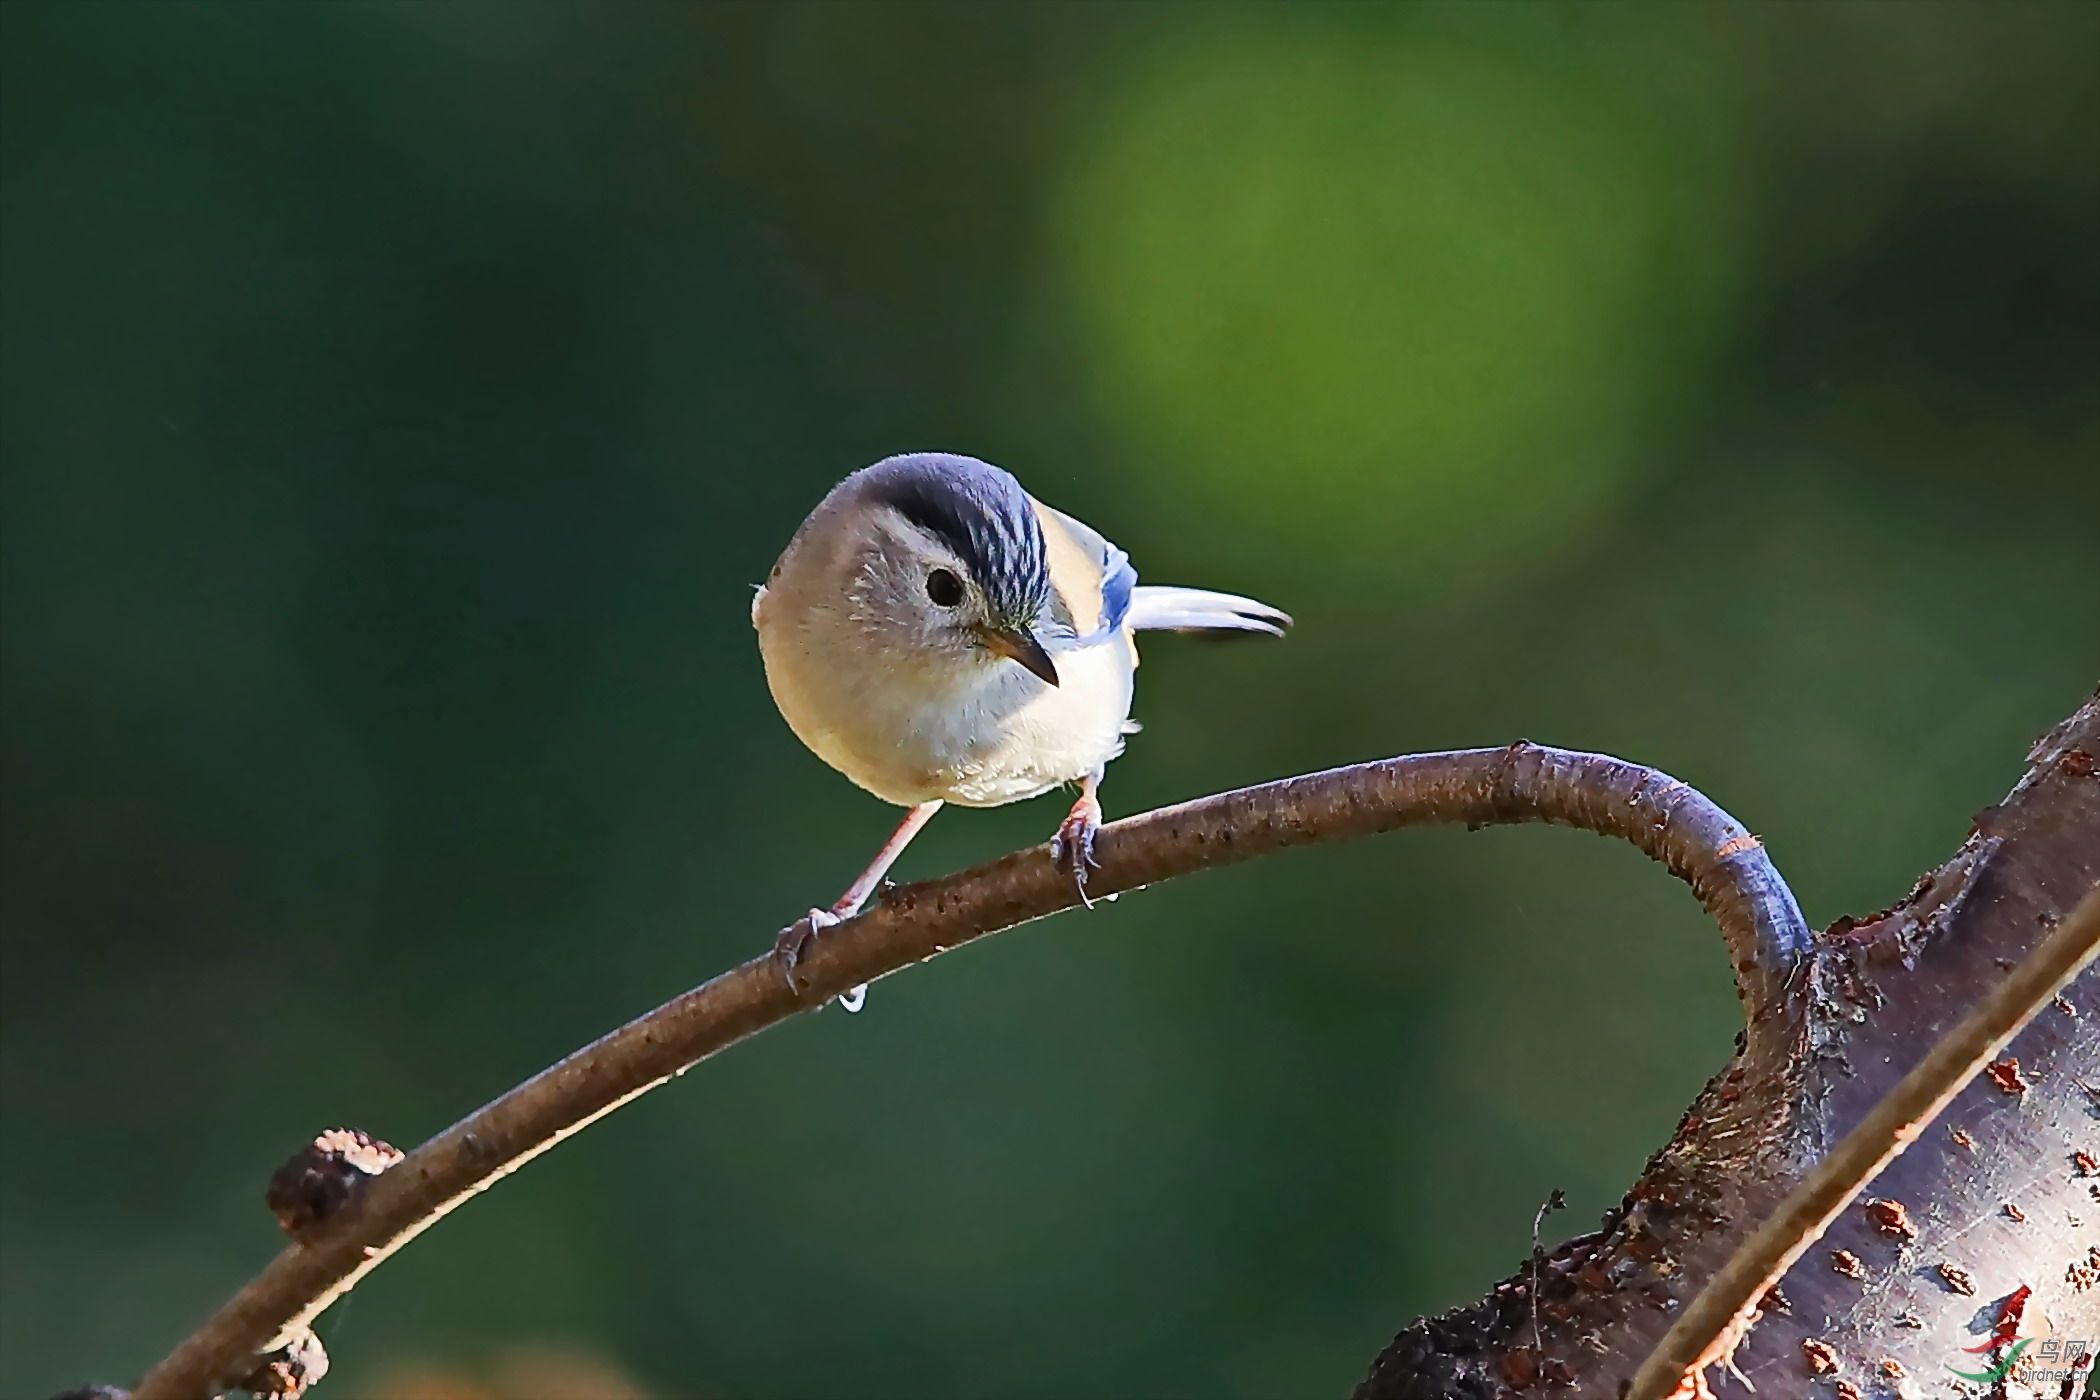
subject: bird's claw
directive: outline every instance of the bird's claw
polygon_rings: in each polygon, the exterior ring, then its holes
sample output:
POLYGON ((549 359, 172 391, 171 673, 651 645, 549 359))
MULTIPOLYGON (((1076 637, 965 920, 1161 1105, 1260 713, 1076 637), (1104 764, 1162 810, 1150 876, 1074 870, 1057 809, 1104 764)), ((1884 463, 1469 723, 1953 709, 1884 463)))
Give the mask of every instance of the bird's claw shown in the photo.
POLYGON ((1098 812, 1083 804, 1076 807, 1060 826, 1051 843, 1051 856, 1059 871, 1073 881, 1083 905, 1091 910, 1093 902, 1087 892, 1088 872, 1101 866, 1095 855, 1095 839, 1101 825, 1098 812))
POLYGON ((802 989, 796 971, 801 958, 818 933, 841 922, 840 916, 828 911, 811 907, 805 916, 782 930, 776 939, 774 954, 791 991, 799 996, 802 989))
MULTIPOLYGON (((791 992, 799 998, 803 985, 797 977, 797 968, 801 958, 818 933, 843 922, 843 916, 837 912, 811 908, 804 917, 781 931, 776 940, 774 953, 791 992)), ((860 984, 835 998, 838 1005, 849 1013, 858 1013, 865 1003, 866 984, 860 984)))

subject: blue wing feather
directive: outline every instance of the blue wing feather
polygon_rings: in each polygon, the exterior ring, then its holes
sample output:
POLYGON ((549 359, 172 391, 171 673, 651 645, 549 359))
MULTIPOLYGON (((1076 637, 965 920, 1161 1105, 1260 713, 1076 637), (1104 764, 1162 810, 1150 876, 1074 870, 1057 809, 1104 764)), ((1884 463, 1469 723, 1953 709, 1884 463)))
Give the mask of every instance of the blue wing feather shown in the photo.
POLYGON ((1126 552, 1076 518, 1036 502, 1047 529, 1056 529, 1073 548, 1067 552, 1053 543, 1049 551, 1053 591, 1061 616, 1055 619, 1064 635, 1056 640, 1065 647, 1093 645, 1119 634, 1128 620, 1136 590, 1137 575, 1126 552), (1085 621, 1095 624, 1082 630, 1085 621))

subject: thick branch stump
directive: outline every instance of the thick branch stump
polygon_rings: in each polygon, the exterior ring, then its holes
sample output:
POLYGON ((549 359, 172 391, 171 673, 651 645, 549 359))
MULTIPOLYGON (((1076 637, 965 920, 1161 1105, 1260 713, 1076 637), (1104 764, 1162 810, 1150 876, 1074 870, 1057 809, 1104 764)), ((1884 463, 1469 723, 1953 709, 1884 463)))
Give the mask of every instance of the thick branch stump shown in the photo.
MULTIPOLYGON (((2100 880, 2100 695, 2036 744, 2025 776, 2002 803, 1980 814, 1965 846, 1892 909, 1865 919, 1841 919, 1819 938, 1811 964, 1782 1006, 1783 1032, 1746 1039, 1733 1063, 1708 1085, 1603 1227, 1526 1264, 1479 1303, 1405 1327, 1373 1364, 1356 1400, 1462 1400, 1534 1393, 1615 1397, 1691 1298, 1804 1173, 2100 880)), ((2100 973, 2086 972, 2057 999, 1793 1269, 1734 1359, 1760 1395, 2058 1395, 2027 1386, 2017 1368, 1993 1389, 1957 1380, 1951 1368, 1986 1373, 2004 1351, 1974 1353, 2009 1307, 2049 1321, 2056 1336, 2100 1344, 2100 973)), ((2027 1360, 2024 1373, 2070 1363, 2027 1360)))

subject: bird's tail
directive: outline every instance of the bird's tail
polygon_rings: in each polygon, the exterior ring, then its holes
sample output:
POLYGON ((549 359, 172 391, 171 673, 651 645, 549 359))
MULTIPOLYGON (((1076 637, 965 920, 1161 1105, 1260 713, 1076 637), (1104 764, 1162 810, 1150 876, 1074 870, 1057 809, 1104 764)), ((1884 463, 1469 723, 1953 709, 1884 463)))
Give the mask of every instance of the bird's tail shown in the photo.
POLYGON ((1194 588, 1138 585, 1133 591, 1129 620, 1135 630, 1235 633, 1281 636, 1293 621, 1288 614, 1250 598, 1194 588))

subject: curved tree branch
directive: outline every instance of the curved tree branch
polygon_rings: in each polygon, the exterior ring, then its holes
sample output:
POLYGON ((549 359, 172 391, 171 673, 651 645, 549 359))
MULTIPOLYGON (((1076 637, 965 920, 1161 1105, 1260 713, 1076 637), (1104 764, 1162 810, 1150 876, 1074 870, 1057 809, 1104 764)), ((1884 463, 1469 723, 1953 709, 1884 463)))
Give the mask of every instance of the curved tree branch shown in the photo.
MULTIPOLYGON (((141 1381, 133 1400, 199 1400, 253 1372, 259 1355, 301 1337, 315 1318, 373 1268, 458 1205, 564 1138, 713 1053, 849 989, 998 930, 1063 910, 1078 902, 1074 889, 1039 846, 936 881, 893 889, 879 906, 820 935, 799 965, 803 994, 792 992, 771 956, 755 958, 599 1039, 465 1118, 365 1183, 340 1210, 313 1225, 141 1381)), ((1090 894, 1108 894, 1289 848, 1430 823, 1499 824, 1546 821, 1627 840, 1686 881, 1721 928, 1745 1010, 1749 1046, 1796 1037, 1798 1016, 1783 1014, 1812 939, 1798 907, 1756 838, 1700 793, 1658 771, 1612 758, 1519 743, 1503 748, 1396 757, 1229 792, 1111 823, 1100 834, 1090 894)))

